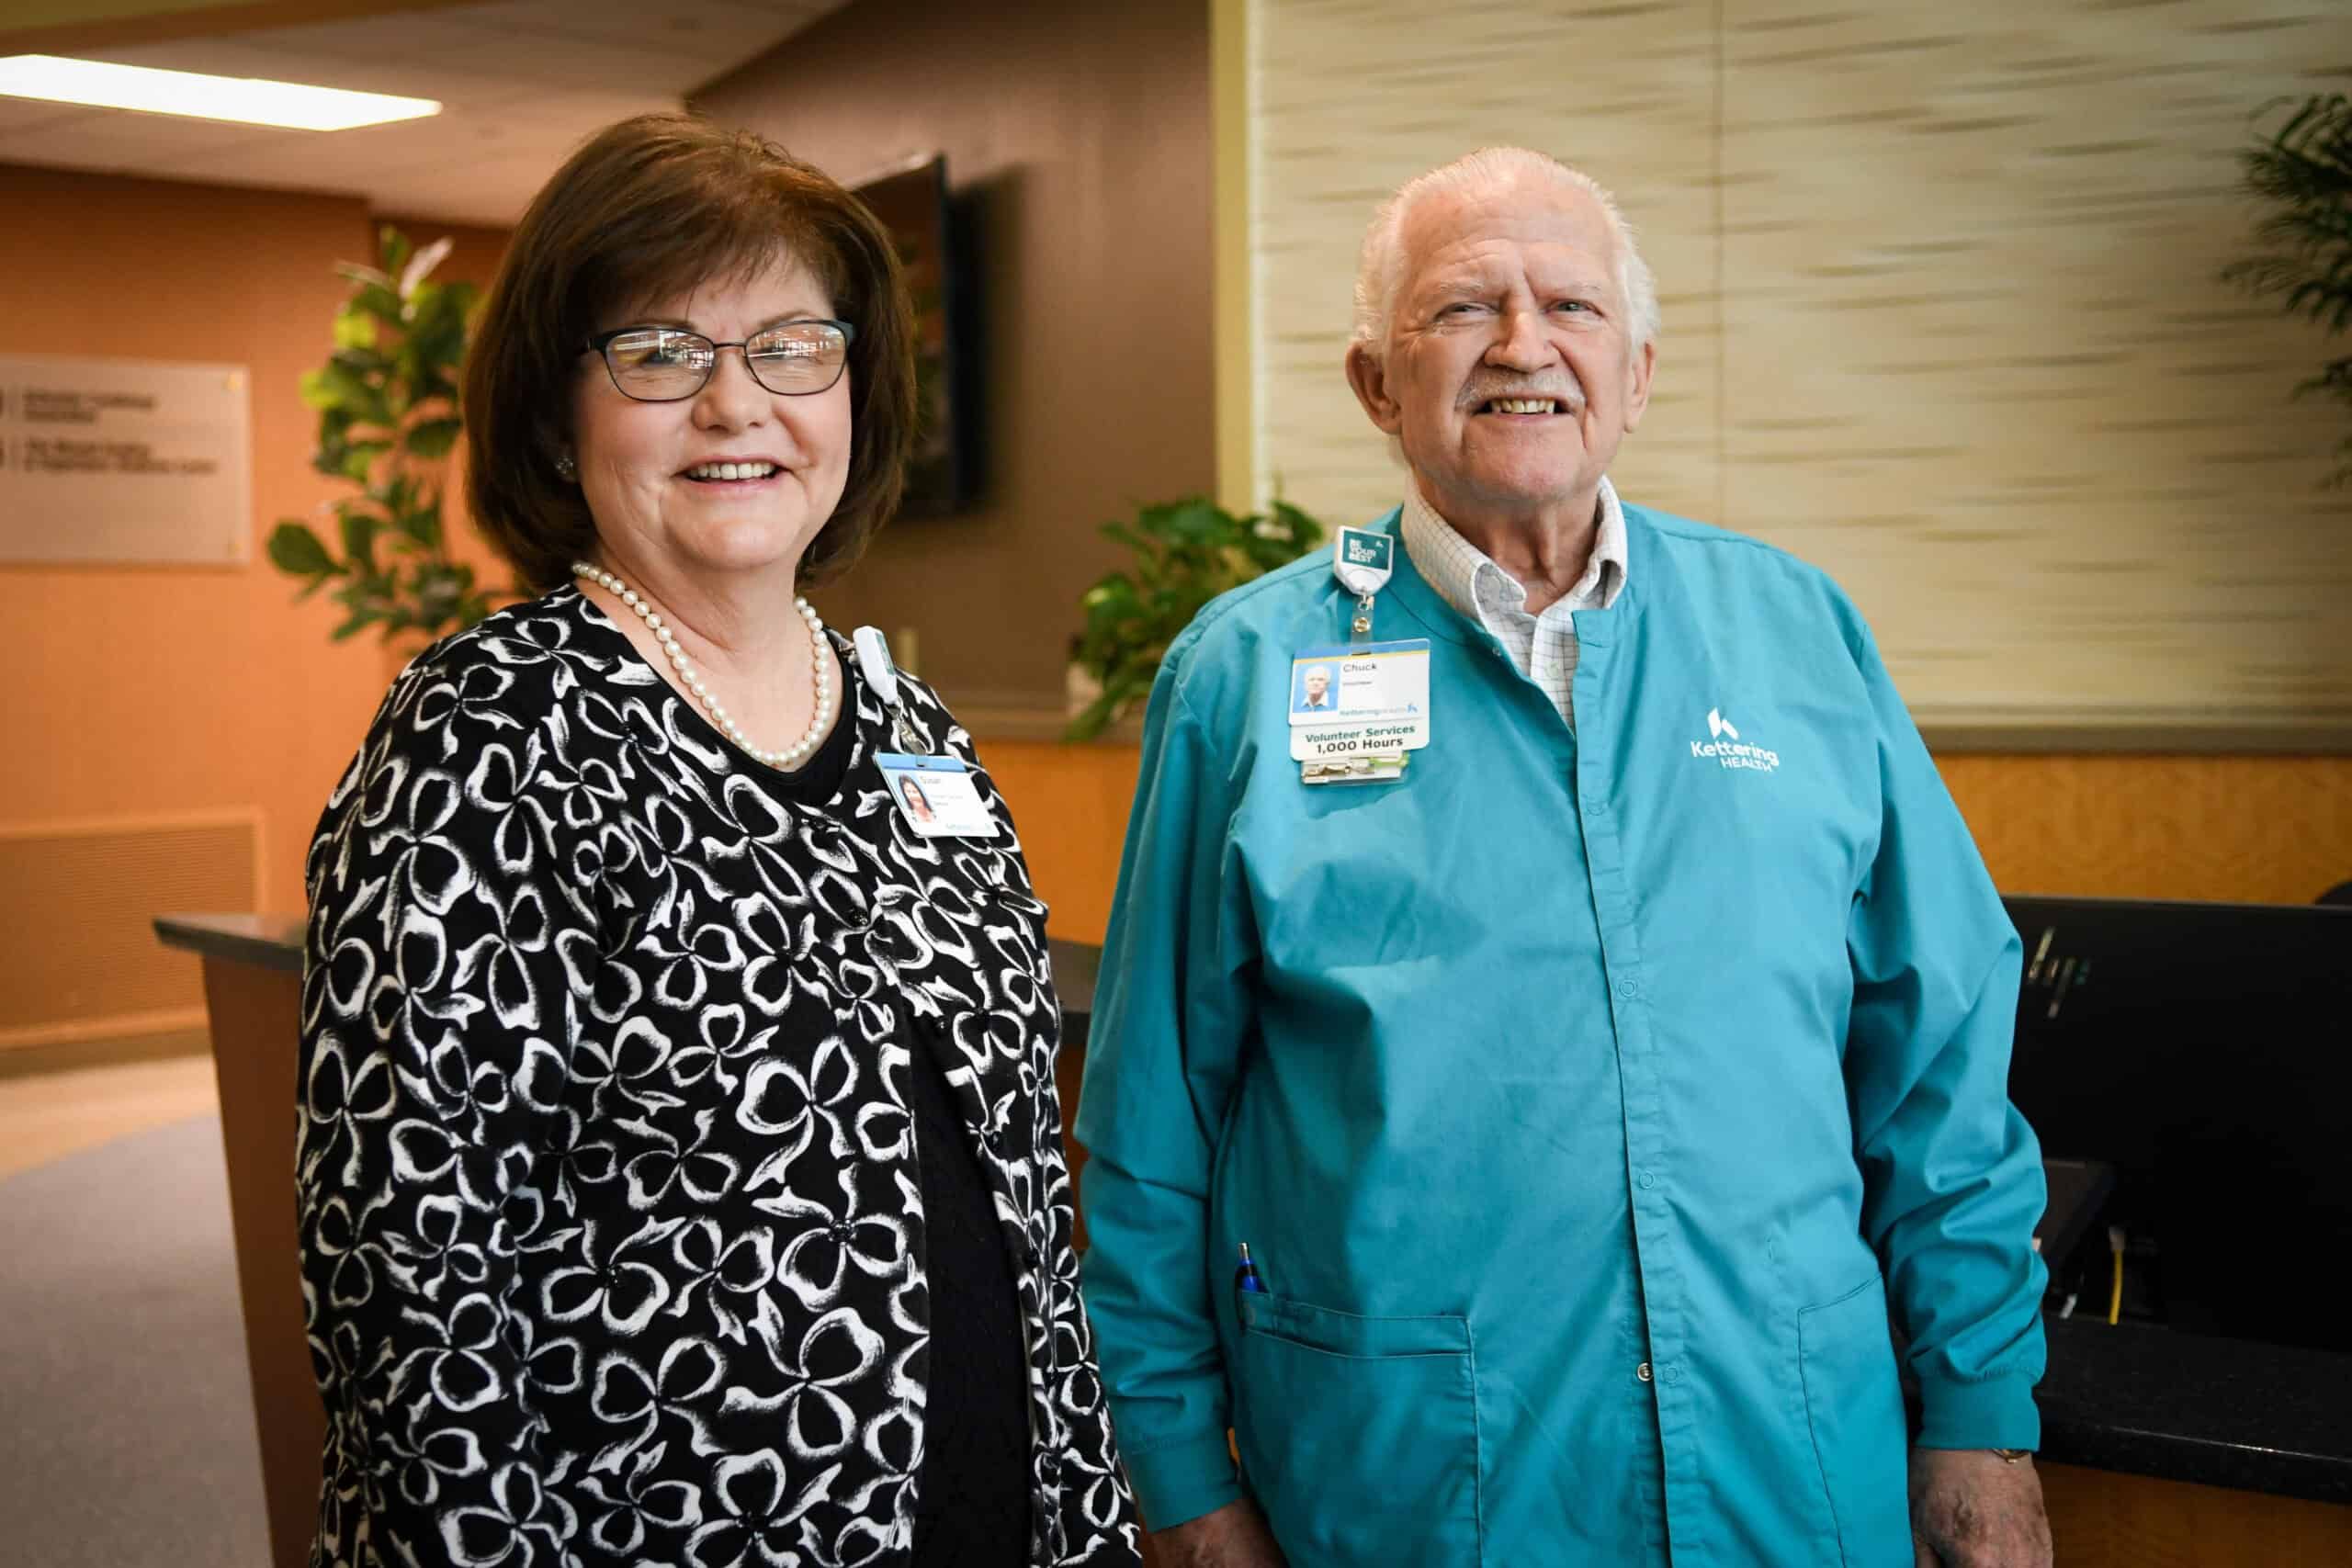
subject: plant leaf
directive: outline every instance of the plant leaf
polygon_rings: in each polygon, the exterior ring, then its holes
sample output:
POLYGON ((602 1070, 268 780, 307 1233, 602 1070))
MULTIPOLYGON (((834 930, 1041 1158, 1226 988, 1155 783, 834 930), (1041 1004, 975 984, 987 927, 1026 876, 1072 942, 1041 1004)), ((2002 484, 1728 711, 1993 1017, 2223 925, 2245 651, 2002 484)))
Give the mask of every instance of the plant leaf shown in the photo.
POLYGON ((402 445, 412 456, 425 459, 438 459, 446 457, 462 432, 463 423, 459 418, 439 418, 423 421, 410 426, 402 437, 402 445))
POLYGON ((454 237, 444 236, 416 252, 400 273, 398 292, 403 300, 411 299, 430 274, 447 255, 454 247, 454 237))
POLYGON ((375 570, 373 545, 380 522, 377 517, 353 507, 345 507, 340 511, 339 519, 345 553, 356 566, 368 570, 375 570))
POLYGON ((394 276, 400 276, 413 249, 412 243, 402 231, 392 225, 387 224, 380 227, 379 232, 379 257, 383 274, 394 276))
POLYGON ((417 504, 405 504, 393 512, 394 526, 416 545, 429 551, 437 550, 443 542, 443 528, 440 505, 437 497, 431 497, 417 504))
POLYGON ((334 341, 338 349, 368 349, 375 347, 378 339, 378 326, 376 321, 367 313, 347 307, 337 313, 333 325, 334 341))
POLYGON ((350 307, 365 312, 385 325, 397 328, 402 324, 401 302, 387 281, 366 283, 351 296, 350 307))
POLYGON ((390 443, 376 441, 364 441, 345 445, 342 449, 341 476, 362 483, 366 482, 376 460, 390 450, 390 443))
POLYGON ((273 565, 282 571, 294 576, 321 577, 336 574, 340 569, 315 533, 307 525, 292 520, 283 520, 271 532, 265 548, 273 565))

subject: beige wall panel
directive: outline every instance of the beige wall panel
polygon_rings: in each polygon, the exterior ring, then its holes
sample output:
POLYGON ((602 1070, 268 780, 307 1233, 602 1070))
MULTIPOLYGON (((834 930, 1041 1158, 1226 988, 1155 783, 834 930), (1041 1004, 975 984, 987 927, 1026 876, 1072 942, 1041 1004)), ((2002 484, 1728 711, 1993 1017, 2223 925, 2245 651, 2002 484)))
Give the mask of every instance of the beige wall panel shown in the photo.
POLYGON ((2324 489, 2342 409, 2288 394, 2328 350, 2315 331, 2220 284, 2220 268, 2249 249, 2253 211, 2234 186, 2251 112, 2268 99, 2335 86, 2352 68, 2352 8, 2312 0, 2193 0, 1824 7, 1801 0, 1626 6, 1472 6, 1444 14, 1384 0, 1255 0, 1251 70, 1258 486, 1337 517, 1385 509, 1403 482, 1339 376, 1355 245, 1374 201, 1408 175, 1480 142, 1516 139, 1579 162, 1619 191, 1658 275, 1667 314, 1657 402, 1614 470, 1628 496, 1764 536, 1831 570, 1871 616, 1897 679, 1921 718, 1946 728, 1989 721, 2087 733, 2120 722, 2181 733, 2230 721, 2352 739, 2352 493, 2324 489))
POLYGON ((1826 13, 1794 0, 1733 0, 1725 40, 1726 521, 1833 570, 1876 623, 1894 674, 1922 718, 1979 710, 2061 719, 2092 713, 2314 716, 2352 711, 2352 668, 2342 608, 2352 587, 2352 499, 2316 488, 2343 415, 2286 393, 2321 357, 2315 333, 2222 287, 2215 274, 2247 247, 2248 210, 2233 186, 2249 110, 2271 96, 2312 89, 2324 62, 2352 63, 2352 11, 2212 0, 2128 7, 1993 0, 1966 13, 1910 5, 1826 13))
POLYGON ((1658 380, 1647 423, 1622 454, 1614 473, 1630 495, 1703 517, 1718 510, 1714 205, 1715 7, 1708 4, 1597 5, 1467 3, 1437 9, 1407 0, 1255 0, 1251 17, 1252 243, 1258 418, 1255 494, 1280 493, 1329 522, 1355 521, 1397 503, 1405 475, 1356 403, 1341 373, 1358 247, 1375 205, 1406 178, 1483 144, 1519 143, 1548 152, 1586 168, 1617 192, 1658 278, 1665 325, 1658 380))

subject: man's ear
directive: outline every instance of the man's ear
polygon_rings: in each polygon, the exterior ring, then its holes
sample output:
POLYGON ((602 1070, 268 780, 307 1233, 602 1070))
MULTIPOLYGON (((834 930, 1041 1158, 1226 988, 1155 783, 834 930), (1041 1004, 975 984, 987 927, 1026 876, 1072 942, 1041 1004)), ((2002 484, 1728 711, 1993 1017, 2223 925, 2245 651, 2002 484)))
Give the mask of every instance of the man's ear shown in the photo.
POLYGON ((1633 432, 1637 426, 1649 400, 1657 354, 1656 342, 1645 342, 1638 353, 1629 357, 1628 371, 1628 392, 1623 427, 1627 433, 1633 432))
POLYGON ((1401 432, 1401 407, 1389 392, 1384 360, 1363 343, 1351 342, 1345 355, 1345 371, 1351 389, 1375 426, 1393 438, 1401 432))

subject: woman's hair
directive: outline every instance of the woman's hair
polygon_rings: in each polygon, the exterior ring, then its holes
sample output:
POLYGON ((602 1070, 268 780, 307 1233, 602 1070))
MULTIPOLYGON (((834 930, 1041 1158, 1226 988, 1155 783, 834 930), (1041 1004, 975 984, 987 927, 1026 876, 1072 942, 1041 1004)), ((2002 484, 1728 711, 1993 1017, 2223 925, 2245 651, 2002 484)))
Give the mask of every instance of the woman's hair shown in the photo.
POLYGON ((911 311, 892 239, 878 220, 834 179, 760 137, 675 113, 639 116, 607 127, 584 143, 538 193, 514 233, 475 333, 465 377, 468 493, 475 523, 531 588, 542 591, 569 581, 571 563, 591 552, 595 526, 579 485, 557 475, 555 458, 571 448, 573 389, 590 360, 585 341, 613 314, 707 284, 747 282, 784 257, 804 265, 854 329, 846 364, 852 400, 852 447, 842 498, 802 557, 799 582, 817 586, 848 569, 899 502, 916 420, 911 311))

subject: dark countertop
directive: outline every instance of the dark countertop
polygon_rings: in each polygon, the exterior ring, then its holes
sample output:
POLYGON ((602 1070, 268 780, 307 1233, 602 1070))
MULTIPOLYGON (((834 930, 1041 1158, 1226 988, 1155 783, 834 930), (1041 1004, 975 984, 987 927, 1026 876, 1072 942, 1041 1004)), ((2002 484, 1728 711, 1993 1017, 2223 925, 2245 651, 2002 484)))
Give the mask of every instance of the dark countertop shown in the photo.
POLYGON ((2077 1318, 2062 1321, 2046 1315, 2049 1369, 2037 1394, 2043 1420, 2042 1457, 2052 1462, 2327 1502, 2352 1503, 2352 1355, 2182 1333, 2157 1327, 2077 1318))
MULTIPOLYGON (((2042 1456, 2051 1462, 2329 1502, 2352 1503, 2352 1356, 2080 1319, 2046 1318, 2050 1365, 2038 1396, 2043 1421, 2042 1456)), ((299 918, 244 915, 181 915, 156 918, 156 933, 169 946, 299 974, 304 927, 299 918)), ((1095 945, 1051 941, 1051 961, 1065 1017, 1065 1048, 1083 1049, 1102 953, 1095 945)))
POLYGON ((275 971, 300 973, 303 958, 304 922, 300 917, 246 914, 173 914, 155 917, 152 925, 164 945, 194 952, 203 956, 227 958, 275 971))

